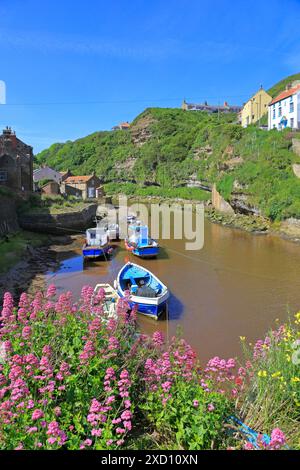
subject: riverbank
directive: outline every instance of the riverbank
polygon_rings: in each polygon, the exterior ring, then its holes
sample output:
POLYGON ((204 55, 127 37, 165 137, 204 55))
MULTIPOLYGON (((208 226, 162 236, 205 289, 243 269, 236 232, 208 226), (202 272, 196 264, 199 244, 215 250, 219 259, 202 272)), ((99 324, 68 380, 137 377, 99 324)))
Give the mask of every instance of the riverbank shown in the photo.
POLYGON ((5 292, 11 292, 14 297, 17 297, 21 292, 26 291, 32 294, 45 288, 45 275, 48 270, 54 269, 58 266, 57 253, 66 248, 64 247, 72 242, 72 237, 68 236, 52 236, 25 231, 21 231, 16 234, 12 235, 1 241, 0 246, 0 298, 2 298, 5 292))
MULTIPOLYGON (((248 215, 239 213, 229 214, 220 212, 214 209, 210 201, 203 199, 201 202, 203 202, 205 209, 205 215, 210 222, 236 229, 242 230, 254 234, 270 234, 296 243, 300 243, 300 223, 299 219, 290 219, 280 222, 279 221, 273 222, 264 217, 255 215, 248 215)), ((192 199, 175 198, 152 196, 145 196, 139 197, 126 195, 129 203, 162 204, 199 204, 200 200, 192 199)), ((114 203, 118 203, 117 196, 113 195, 112 199, 114 203)))

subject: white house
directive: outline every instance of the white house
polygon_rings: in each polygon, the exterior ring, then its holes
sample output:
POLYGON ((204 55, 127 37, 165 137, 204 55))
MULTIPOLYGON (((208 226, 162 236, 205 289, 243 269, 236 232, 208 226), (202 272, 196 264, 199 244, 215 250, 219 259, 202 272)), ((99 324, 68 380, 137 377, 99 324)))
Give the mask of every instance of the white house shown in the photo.
POLYGON ((275 129, 280 130, 284 128, 288 127, 292 129, 300 129, 300 82, 295 82, 290 86, 286 89, 277 96, 269 103, 268 110, 268 130, 275 129))
POLYGON ((33 181, 36 183, 43 180, 51 180, 56 182, 60 184, 62 180, 62 174, 59 172, 47 166, 41 166, 43 167, 34 170, 33 173, 33 181))

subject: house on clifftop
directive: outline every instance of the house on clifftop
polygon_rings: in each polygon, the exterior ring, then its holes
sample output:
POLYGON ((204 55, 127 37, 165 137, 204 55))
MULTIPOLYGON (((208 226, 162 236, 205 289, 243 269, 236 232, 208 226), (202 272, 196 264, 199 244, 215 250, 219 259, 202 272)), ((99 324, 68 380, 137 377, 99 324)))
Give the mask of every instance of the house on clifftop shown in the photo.
POLYGON ((2 135, 0 135, 0 186, 4 186, 15 191, 26 192, 33 191, 33 151, 32 147, 19 140, 14 132, 10 127, 6 127, 3 131, 2 135))
POLYGON ((223 105, 209 105, 206 100, 204 103, 187 103, 184 99, 181 106, 183 110, 188 111, 201 111, 209 113, 239 113, 241 110, 241 106, 235 105, 230 105, 225 101, 223 105))

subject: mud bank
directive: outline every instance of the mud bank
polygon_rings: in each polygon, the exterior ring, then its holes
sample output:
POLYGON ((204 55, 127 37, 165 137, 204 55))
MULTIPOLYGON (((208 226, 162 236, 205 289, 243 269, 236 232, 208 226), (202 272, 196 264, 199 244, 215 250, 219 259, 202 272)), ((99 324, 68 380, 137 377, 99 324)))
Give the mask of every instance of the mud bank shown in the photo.
POLYGON ((41 247, 34 248, 31 246, 23 253, 19 261, 10 269, 6 273, 0 274, 0 299, 2 299, 4 293, 8 291, 11 292, 16 299, 19 297, 22 292, 34 293, 38 290, 43 290, 45 287, 45 274, 50 270, 55 270, 59 264, 58 253, 66 251, 69 253, 72 242, 74 237, 68 236, 51 236, 48 240, 47 244, 41 247))

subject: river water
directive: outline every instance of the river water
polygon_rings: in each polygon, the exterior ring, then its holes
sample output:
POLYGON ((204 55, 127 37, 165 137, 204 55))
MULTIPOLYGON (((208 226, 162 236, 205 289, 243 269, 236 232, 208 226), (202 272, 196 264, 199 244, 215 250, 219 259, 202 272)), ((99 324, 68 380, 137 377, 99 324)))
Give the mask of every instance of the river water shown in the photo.
POLYGON ((151 260, 140 260, 127 252, 122 241, 113 244, 115 248, 111 260, 84 263, 81 254, 81 249, 84 237, 79 237, 60 254, 60 265, 57 271, 47 273, 46 280, 48 284, 54 283, 60 291, 70 290, 79 297, 82 286, 88 284, 92 286, 100 282, 108 282, 112 284, 120 268, 126 261, 131 260, 150 269, 169 287, 171 294, 169 305, 169 320, 164 319, 157 321, 138 315, 138 322, 143 332, 150 333, 160 330, 170 337, 180 328, 184 337, 197 352, 203 362, 216 355, 224 357, 239 356, 241 352, 239 336, 245 336, 250 343, 263 335, 273 325, 276 319, 283 320, 300 309, 300 245, 269 235, 254 235, 238 230, 211 223, 205 219, 205 230, 204 247, 199 251, 185 251, 185 240, 161 240, 162 248, 158 258, 151 260))

